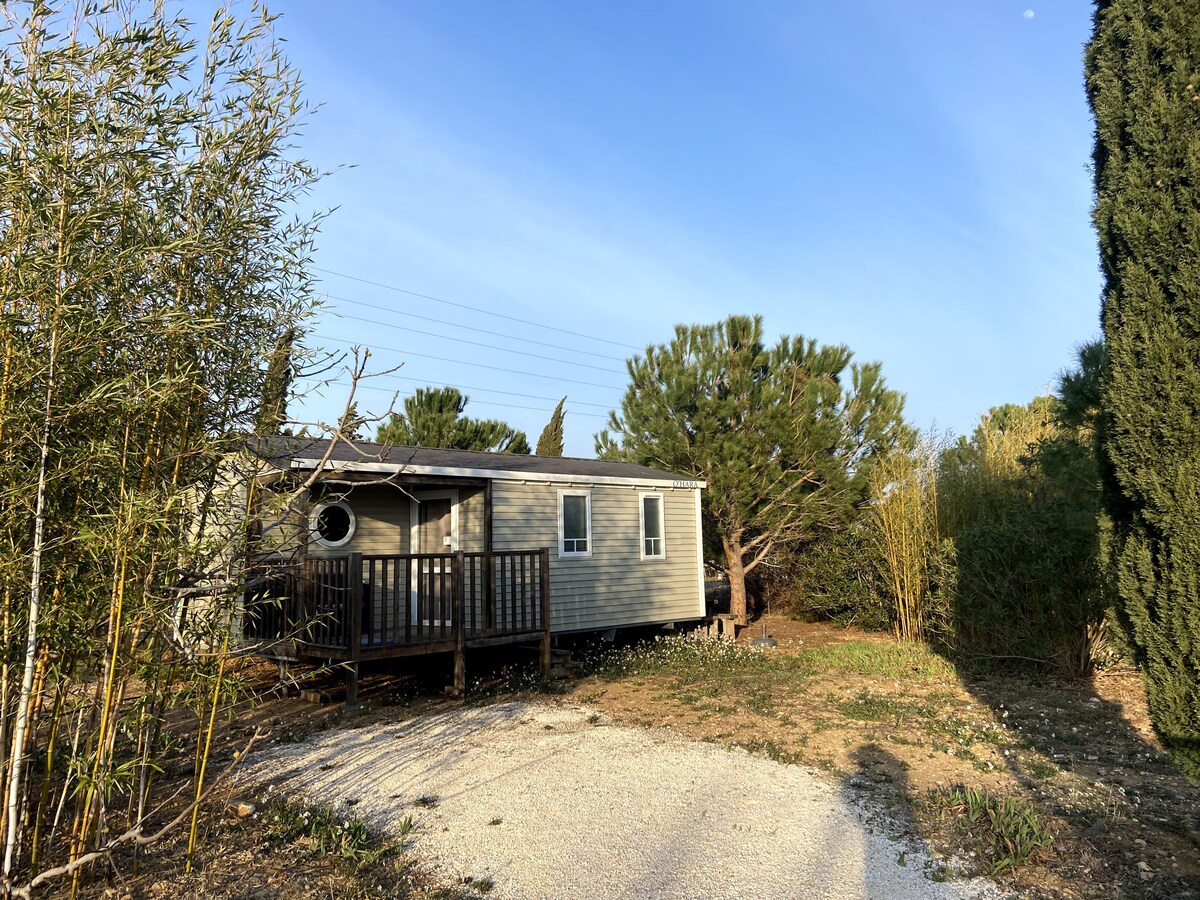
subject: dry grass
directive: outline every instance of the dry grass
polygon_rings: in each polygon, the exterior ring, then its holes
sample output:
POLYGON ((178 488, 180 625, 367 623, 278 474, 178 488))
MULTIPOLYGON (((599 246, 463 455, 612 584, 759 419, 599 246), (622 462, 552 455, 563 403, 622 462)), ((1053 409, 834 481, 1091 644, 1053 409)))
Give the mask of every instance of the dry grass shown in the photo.
POLYGON ((848 788, 882 800, 941 852, 945 865, 983 873, 998 868, 1002 879, 1024 895, 1050 897, 1200 897, 1200 790, 1173 768, 1150 731, 1139 675, 1128 670, 1079 681, 960 677, 951 664, 925 648, 880 635, 770 618, 767 626, 781 646, 765 653, 748 649, 641 651, 626 672, 612 667, 575 685, 573 696, 595 704, 617 720, 653 727, 669 727, 702 740, 743 747, 782 762, 818 766, 843 779, 848 788), (929 800, 959 787, 994 799, 999 832, 976 816, 969 826, 947 806, 929 800), (995 850, 1005 836, 1014 841, 1014 854, 995 850), (718 664, 701 664, 705 652, 718 664))
MULTIPOLYGON (((992 870, 1011 855, 998 876, 1026 897, 1200 897, 1200 791, 1173 768, 1151 734, 1140 679, 1135 672, 1112 673, 1083 682, 961 678, 949 662, 917 645, 899 642, 888 636, 772 618, 766 624, 781 646, 767 653, 738 647, 679 646, 668 641, 564 687, 567 698, 595 704, 616 721, 675 730, 698 739, 739 746, 784 763, 813 765, 841 778, 847 790, 869 796, 939 850, 943 873, 992 870), (1000 827, 959 807, 954 790, 968 790, 996 802, 1000 827), (1015 856, 997 851, 1005 837, 1021 839, 1021 828, 1032 842, 1015 856), (1042 832, 1053 835, 1051 846, 1042 846, 1042 832)), ((262 817, 237 819, 210 809, 203 820, 196 869, 189 876, 182 871, 185 836, 146 853, 138 876, 102 873, 105 883, 88 888, 92 897, 169 898, 476 897, 486 893, 486 885, 439 884, 424 877, 409 854, 352 842, 349 853, 312 853, 315 843, 339 847, 344 836, 298 834, 286 841, 262 817)), ((266 727, 274 740, 297 740, 317 730, 401 719, 452 706, 434 690, 439 682, 379 673, 364 678, 362 695, 370 708, 359 718, 342 719, 339 707, 276 699, 246 710, 219 728, 213 754, 218 763, 240 746, 248 729, 266 727)), ((489 680, 477 665, 480 682, 474 702, 510 697, 511 686, 526 684, 508 668, 489 680)), ((182 752, 175 777, 186 777, 190 753, 182 752)))

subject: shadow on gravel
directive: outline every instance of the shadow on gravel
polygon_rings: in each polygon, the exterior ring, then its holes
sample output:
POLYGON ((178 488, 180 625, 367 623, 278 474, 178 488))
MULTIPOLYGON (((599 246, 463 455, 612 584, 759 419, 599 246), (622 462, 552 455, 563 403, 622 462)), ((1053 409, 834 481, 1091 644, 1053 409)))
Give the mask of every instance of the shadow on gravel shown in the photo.
MULTIPOLYGON (((920 827, 912 812, 912 787, 908 776, 906 763, 878 744, 868 743, 858 747, 850 754, 856 770, 843 779, 843 794, 858 807, 869 832, 881 832, 896 840, 896 865, 904 867, 921 863, 909 859, 907 845, 922 838, 920 827)), ((878 887, 867 882, 864 886, 866 895, 872 897, 879 896, 878 887)))
MULTIPOLYGON (((334 802, 355 805, 378 784, 389 783, 392 793, 389 798, 402 804, 433 805, 441 798, 429 796, 425 785, 443 764, 436 750, 440 747, 469 744, 506 722, 519 722, 518 707, 511 703, 498 703, 476 709, 472 716, 461 716, 455 708, 403 719, 394 723, 360 731, 341 729, 327 733, 332 747, 327 752, 320 749, 323 737, 312 737, 313 755, 292 755, 273 761, 269 774, 259 771, 263 784, 299 783, 327 789, 334 802), (412 751, 404 756, 393 753, 390 748, 401 738, 412 751), (411 754, 426 761, 414 767, 411 754), (323 759, 314 771, 314 757, 323 758, 323 759)), ((516 761, 509 771, 536 767, 546 757, 532 757, 516 761)))

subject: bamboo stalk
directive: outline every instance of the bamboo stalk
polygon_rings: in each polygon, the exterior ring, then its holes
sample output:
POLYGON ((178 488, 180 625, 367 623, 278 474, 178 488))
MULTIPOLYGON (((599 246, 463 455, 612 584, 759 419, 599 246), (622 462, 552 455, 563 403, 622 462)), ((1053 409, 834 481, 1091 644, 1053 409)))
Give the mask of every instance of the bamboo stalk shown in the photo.
MULTIPOLYGON (((210 713, 206 730, 203 735, 204 741, 203 753, 199 755, 195 786, 195 803, 192 813, 185 867, 186 873, 191 871, 196 847, 199 811, 207 765, 210 753, 223 676, 227 659, 229 638, 227 632, 219 659, 213 690, 210 713)), ((198 751, 200 741, 198 736, 198 751)))

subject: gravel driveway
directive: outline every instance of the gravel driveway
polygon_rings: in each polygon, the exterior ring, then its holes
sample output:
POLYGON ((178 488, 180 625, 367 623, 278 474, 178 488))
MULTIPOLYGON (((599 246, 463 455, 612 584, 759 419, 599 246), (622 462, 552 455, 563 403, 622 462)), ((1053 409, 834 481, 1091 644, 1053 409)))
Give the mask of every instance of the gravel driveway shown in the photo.
POLYGON ((414 845, 418 858, 455 877, 490 878, 495 885, 489 896, 504 898, 931 898, 994 896, 987 881, 934 884, 922 875, 927 857, 919 846, 897 844, 865 821, 878 821, 880 813, 857 805, 836 781, 823 773, 689 740, 666 731, 614 726, 586 706, 509 702, 384 724, 327 732, 303 744, 274 747, 254 756, 244 778, 281 783, 286 791, 337 804, 354 801, 354 813, 385 828, 411 815, 419 826, 414 845), (419 797, 437 797, 430 809, 411 805, 419 797))

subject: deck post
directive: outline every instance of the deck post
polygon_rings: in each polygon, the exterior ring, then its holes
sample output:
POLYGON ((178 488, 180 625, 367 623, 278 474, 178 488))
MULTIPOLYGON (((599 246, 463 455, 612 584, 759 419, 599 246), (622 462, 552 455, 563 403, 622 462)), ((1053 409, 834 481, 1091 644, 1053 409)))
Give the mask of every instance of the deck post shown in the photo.
POLYGON ((312 508, 312 491, 310 487, 301 491, 285 513, 291 518, 300 538, 295 557, 295 587, 293 607, 296 613, 295 622, 289 623, 293 633, 293 640, 307 641, 311 638, 312 592, 312 576, 309 549, 312 538, 309 523, 309 514, 312 508))
POLYGON ((350 553, 347 563, 344 612, 348 658, 346 674, 346 691, 345 712, 354 714, 359 710, 358 695, 359 668, 362 649, 362 636, 364 592, 363 585, 363 557, 361 553, 350 553))
POLYGON ((489 633, 496 625, 496 605, 495 567, 493 521, 493 482, 489 479, 484 489, 484 524, 485 554, 482 559, 484 583, 483 592, 483 630, 489 633))
POLYGON ((540 670, 542 677, 548 679, 551 674, 551 645, 549 548, 541 548, 539 556, 539 572, 540 606, 542 633, 540 648, 540 670))
POLYGON ((464 561, 464 553, 460 550, 454 553, 452 576, 453 608, 452 615, 452 625, 455 645, 454 654, 453 692, 455 696, 462 696, 466 689, 465 648, 465 582, 463 569, 464 561))

